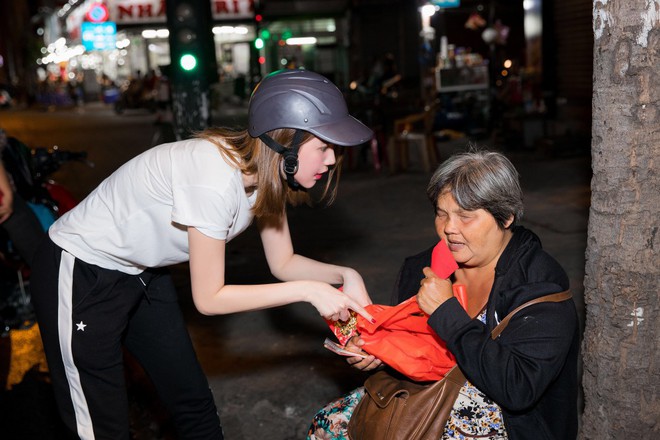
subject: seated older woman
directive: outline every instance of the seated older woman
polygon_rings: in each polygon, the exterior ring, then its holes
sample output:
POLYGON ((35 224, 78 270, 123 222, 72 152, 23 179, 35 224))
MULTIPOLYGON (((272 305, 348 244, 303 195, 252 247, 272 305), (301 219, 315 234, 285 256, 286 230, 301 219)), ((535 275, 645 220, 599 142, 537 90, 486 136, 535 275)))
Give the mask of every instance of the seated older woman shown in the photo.
MULTIPOLYGON (((435 209, 435 226, 438 234, 447 244, 459 267, 449 280, 438 278, 429 268, 432 248, 406 259, 400 272, 395 294, 397 303, 417 294, 418 305, 429 315, 428 324, 446 343, 467 378, 445 428, 443 439, 575 439, 577 434, 577 359, 579 348, 578 318, 573 301, 536 304, 515 315, 499 338, 492 340, 489 333, 510 311, 530 300, 569 289, 567 275, 558 262, 543 250, 539 239, 534 233, 518 224, 523 212, 522 194, 517 171, 505 156, 496 152, 477 151, 454 155, 442 164, 433 175, 426 191, 435 209), (468 294, 467 311, 462 307, 452 293, 452 283, 466 285, 468 294)), ((347 421, 365 391, 359 388, 341 399, 331 403, 316 415, 308 434, 308 439, 346 439, 347 421)), ((351 365, 365 371, 379 367, 381 362, 372 356, 347 358, 351 365)), ((354 337, 346 346, 352 351, 362 353, 360 337, 354 337)))

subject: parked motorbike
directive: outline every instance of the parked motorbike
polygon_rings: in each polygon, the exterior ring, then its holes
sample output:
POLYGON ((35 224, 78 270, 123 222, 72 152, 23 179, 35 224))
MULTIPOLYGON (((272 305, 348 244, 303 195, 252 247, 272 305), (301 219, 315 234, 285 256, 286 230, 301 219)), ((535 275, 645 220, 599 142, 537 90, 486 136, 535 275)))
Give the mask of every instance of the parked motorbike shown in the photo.
MULTIPOLYGON (((34 212, 45 231, 57 218, 75 206, 78 202, 68 189, 52 179, 51 175, 68 162, 82 162, 89 166, 95 165, 87 159, 87 153, 62 150, 58 147, 46 148, 41 147, 30 149, 19 143, 10 148, 14 160, 11 166, 4 166, 12 178, 19 194, 34 212)), ((34 312, 30 298, 29 287, 30 269, 27 263, 18 255, 5 231, 0 229, 0 332, 4 335, 12 329, 28 326, 34 322, 34 312)))

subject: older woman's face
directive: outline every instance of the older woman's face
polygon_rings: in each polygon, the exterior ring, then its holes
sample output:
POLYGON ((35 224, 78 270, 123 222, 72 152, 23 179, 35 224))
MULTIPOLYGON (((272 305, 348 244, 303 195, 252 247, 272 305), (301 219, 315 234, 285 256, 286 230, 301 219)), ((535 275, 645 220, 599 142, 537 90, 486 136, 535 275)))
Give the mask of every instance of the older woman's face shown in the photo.
MULTIPOLYGON (((436 206, 435 228, 438 234, 447 244, 455 259, 463 267, 483 267, 496 262, 511 237, 511 229, 501 229, 495 219, 488 211, 481 209, 468 211, 461 208, 456 202, 450 192, 444 192, 439 196, 436 206)), ((504 226, 508 228, 512 219, 504 226)))

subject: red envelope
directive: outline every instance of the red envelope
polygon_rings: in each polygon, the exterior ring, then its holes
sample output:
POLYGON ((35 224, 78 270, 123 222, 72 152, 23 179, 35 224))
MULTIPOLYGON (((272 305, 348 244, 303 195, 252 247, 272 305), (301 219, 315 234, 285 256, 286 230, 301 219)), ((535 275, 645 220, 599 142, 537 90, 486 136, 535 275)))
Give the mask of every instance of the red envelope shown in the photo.
MULTIPOLYGON (((415 296, 395 306, 370 305, 365 308, 377 320, 373 324, 356 313, 347 323, 328 321, 329 326, 343 346, 354 335, 358 334, 366 342, 362 349, 414 380, 423 381, 440 380, 455 364, 455 359, 446 347, 446 345, 427 324, 428 317, 419 307, 415 296)), ((446 245, 441 240, 433 250, 431 267, 438 276, 448 278, 458 267, 446 245)), ((454 294, 465 309, 467 301, 465 286, 454 285, 454 294)))
POLYGON ((450 277, 459 267, 447 246, 446 243, 440 240, 433 249, 431 259, 431 268, 438 277, 446 279, 450 277))

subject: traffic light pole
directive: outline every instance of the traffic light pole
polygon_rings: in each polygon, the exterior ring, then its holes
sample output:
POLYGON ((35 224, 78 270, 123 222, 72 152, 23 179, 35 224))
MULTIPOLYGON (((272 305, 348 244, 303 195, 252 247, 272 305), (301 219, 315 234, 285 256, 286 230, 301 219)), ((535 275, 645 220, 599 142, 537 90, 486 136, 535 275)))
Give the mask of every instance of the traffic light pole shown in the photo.
POLYGON ((195 79, 187 83, 180 82, 172 84, 172 98, 173 130, 177 140, 185 139, 191 136, 194 132, 203 130, 209 126, 211 117, 210 108, 210 93, 209 88, 200 79, 195 79))
POLYGON ((177 140, 187 139, 195 132, 203 130, 209 126, 211 118, 210 103, 210 83, 215 82, 217 77, 217 68, 212 30, 210 3, 208 0, 168 0, 166 4, 167 22, 169 31, 173 124, 174 133, 177 140))

